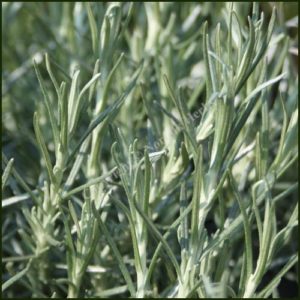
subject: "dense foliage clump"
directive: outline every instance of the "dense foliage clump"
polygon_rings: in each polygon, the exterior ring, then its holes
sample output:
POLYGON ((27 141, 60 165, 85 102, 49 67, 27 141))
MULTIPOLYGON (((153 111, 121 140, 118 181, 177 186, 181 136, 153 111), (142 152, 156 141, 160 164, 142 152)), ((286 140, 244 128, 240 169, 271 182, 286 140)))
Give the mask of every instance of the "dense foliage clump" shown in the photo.
POLYGON ((3 2, 2 7, 2 239, 2 295, 6 298, 55 298, 100 297, 239 298, 296 296, 298 285, 298 246, 296 237, 298 224, 298 52, 298 3, 292 3, 204 3, 155 2, 135 3, 3 2))

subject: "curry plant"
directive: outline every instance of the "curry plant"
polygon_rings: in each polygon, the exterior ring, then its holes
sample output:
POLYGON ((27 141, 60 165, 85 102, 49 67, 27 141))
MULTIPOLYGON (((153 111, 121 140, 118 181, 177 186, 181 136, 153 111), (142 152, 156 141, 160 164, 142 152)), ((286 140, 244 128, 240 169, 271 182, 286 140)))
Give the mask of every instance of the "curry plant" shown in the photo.
POLYGON ((288 4, 252 3, 136 3, 3 3, 3 25, 15 24, 3 32, 9 42, 4 47, 3 112, 2 199, 2 294, 8 298, 20 297, 71 298, 87 297, 174 298, 227 298, 278 297, 282 295, 281 282, 287 278, 297 284, 297 244, 294 239, 298 223, 298 178, 294 171, 298 162, 298 84, 298 75, 294 60, 297 54, 294 19, 285 20, 292 13, 288 4), (24 33, 32 37, 31 41, 19 40, 24 33))

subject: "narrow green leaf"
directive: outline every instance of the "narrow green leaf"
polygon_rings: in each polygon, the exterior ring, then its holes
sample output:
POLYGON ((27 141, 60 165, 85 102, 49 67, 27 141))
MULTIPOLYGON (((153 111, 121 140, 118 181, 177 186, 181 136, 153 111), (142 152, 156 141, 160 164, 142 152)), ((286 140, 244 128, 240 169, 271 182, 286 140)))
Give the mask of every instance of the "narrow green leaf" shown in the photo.
MULTIPOLYGON (((88 104, 92 102, 91 101, 95 91, 97 85, 95 81, 90 87, 89 89, 88 104)), ((100 61, 101 60, 97 59, 94 67, 92 79, 97 73, 98 75, 100 68, 100 61)))
POLYGON ((88 16, 89 24, 91 32, 92 41, 92 45, 94 54, 98 53, 97 52, 97 48, 98 42, 97 44, 98 38, 98 31, 96 21, 91 8, 91 4, 88 2, 85 3, 85 4, 88 16))
POLYGON ((264 37, 262 39, 261 45, 257 53, 253 59, 252 63, 245 76, 243 80, 236 89, 236 94, 241 89, 244 83, 253 71, 258 64, 261 59, 264 55, 269 44, 273 31, 275 23, 276 15, 276 9, 274 5, 273 9, 271 19, 269 23, 268 30, 264 37))
POLYGON ((25 248, 29 249, 31 251, 29 252, 35 253, 36 249, 34 244, 33 241, 32 237, 27 234, 24 229, 20 229, 19 228, 18 233, 20 236, 22 240, 23 243, 24 241, 25 248))
POLYGON ((272 34, 274 29, 276 18, 276 6, 274 5, 272 12, 271 18, 269 24, 267 32, 267 45, 270 42, 272 34))
POLYGON ((222 280, 222 276, 224 279, 224 274, 226 273, 226 269, 228 265, 231 258, 230 244, 228 240, 225 240, 223 245, 219 253, 219 258, 217 264, 214 278, 214 282, 219 282, 222 280))
POLYGON ((78 69, 74 74, 72 78, 72 82, 69 95, 68 102, 68 117, 69 115, 68 122, 68 126, 69 134, 73 132, 74 128, 74 123, 77 112, 76 113, 77 104, 76 102, 78 98, 78 80, 80 72, 78 69))
POLYGON ((98 74, 95 74, 92 78, 82 89, 79 94, 78 99, 78 109, 80 110, 82 107, 81 99, 86 91, 89 90, 89 89, 94 83, 101 75, 101 73, 96 73, 98 74))
POLYGON ((297 225, 298 227, 298 222, 297 217, 298 219, 298 213, 297 208, 298 210, 298 204, 297 204, 289 221, 286 227, 284 227, 281 231, 280 230, 272 241, 268 258, 268 262, 271 263, 272 260, 278 252, 288 241, 291 236, 292 231, 297 225))
POLYGON ((143 209, 146 214, 148 214, 148 210, 150 193, 150 189, 151 173, 151 164, 148 153, 145 149, 144 154, 145 169, 144 178, 144 190, 143 205, 143 209))
POLYGON ((136 71, 131 82, 129 83, 124 92, 114 103, 105 110, 98 115, 94 120, 92 120, 88 128, 85 132, 76 146, 74 147, 72 152, 69 157, 67 165, 71 160, 72 162, 73 158, 80 147, 81 145, 85 140, 98 125, 111 115, 115 114, 119 109, 125 100, 132 90, 136 85, 136 82, 141 73, 142 69, 142 63, 140 67, 137 71, 136 71))
POLYGON ((31 260, 30 260, 27 265, 24 269, 13 276, 5 282, 2 285, 2 292, 3 292, 12 285, 23 277, 27 273, 30 268, 31 264, 31 260))
POLYGON ((59 133, 57 125, 57 122, 54 115, 53 107, 49 98, 48 94, 46 90, 44 81, 41 75, 36 62, 34 60, 33 62, 34 66, 38 79, 44 98, 45 103, 50 120, 52 130, 54 141, 54 143, 56 151, 58 150, 59 137, 59 133))
MULTIPOLYGON (((181 271, 183 275, 185 272, 186 266, 188 259, 188 255, 189 247, 188 242, 189 238, 188 227, 188 222, 187 215, 182 221, 178 229, 178 239, 180 244, 181 250, 181 271)), ((180 215, 182 216, 184 212, 188 206, 187 196, 186 187, 186 183, 185 181, 181 184, 180 195, 180 215)))
MULTIPOLYGON (((16 204, 29 199, 30 197, 31 196, 27 193, 24 193, 24 194, 17 196, 10 197, 2 200, 1 204, 2 206, 2 208, 8 207, 8 206, 16 204)), ((32 192, 37 192, 37 190, 36 190, 32 192)))
POLYGON ((282 94, 280 94, 281 106, 282 106, 283 114, 283 122, 281 132, 280 141, 278 151, 275 159, 271 167, 272 168, 276 168, 280 162, 282 154, 283 148, 284 143, 288 126, 288 117, 286 107, 282 94))
POLYGON ((211 153, 211 158, 210 167, 217 172, 221 166, 223 160, 223 156, 226 149, 225 148, 228 136, 229 136, 232 122, 233 108, 233 100, 226 97, 222 98, 217 98, 216 102, 215 119, 215 130, 212 150, 211 153))
POLYGON ((261 133, 257 132, 256 137, 255 158, 255 163, 256 179, 257 181, 261 179, 262 179, 262 174, 261 157, 261 143, 260 134, 261 133))
POLYGON ((108 98, 109 91, 115 74, 119 66, 123 59, 124 55, 124 53, 121 53, 121 54, 114 66, 110 72, 106 80, 105 79, 105 84, 103 88, 103 92, 101 101, 99 103, 99 108, 96 108, 96 111, 102 111, 105 106, 106 106, 108 98))
POLYGON ((218 196, 219 204, 219 210, 220 226, 221 231, 224 227, 225 220, 225 216, 226 206, 224 197, 222 191, 221 191, 218 196))
POLYGON ((232 13, 237 25, 236 27, 238 32, 238 43, 237 48, 238 53, 237 58, 237 64, 235 65, 239 66, 241 64, 242 46, 243 39, 242 36, 241 22, 239 17, 235 11, 232 11, 232 13))
POLYGON ((164 108, 161 104, 156 101, 154 101, 154 105, 160 110, 169 118, 170 118, 175 125, 183 129, 184 131, 184 129, 180 121, 172 114, 165 109, 167 108, 164 108))
MULTIPOLYGON (((112 53, 108 53, 111 49, 110 44, 109 46, 110 40, 110 34, 111 28, 108 16, 106 15, 104 18, 101 29, 100 36, 100 60, 106 63, 107 64, 108 59, 107 55, 112 53)), ((107 78, 108 72, 105 67, 102 72, 103 74, 103 79, 107 78)))
MULTIPOLYGON (((182 221, 191 211, 192 209, 192 203, 190 203, 186 209, 180 215, 171 225, 168 230, 167 230, 163 236, 165 240, 169 237, 171 233, 182 221)), ((146 279, 146 282, 149 283, 150 279, 157 261, 159 253, 163 246, 162 242, 160 241, 152 257, 151 262, 149 267, 148 272, 146 279)))
POLYGON ((271 75, 270 73, 270 77, 274 77, 279 75, 282 71, 284 63, 288 54, 288 52, 290 44, 290 40, 288 36, 286 37, 285 38, 283 44, 283 50, 282 48, 279 57, 274 57, 274 61, 276 58, 276 63, 274 68, 273 69, 271 75))
POLYGON ((278 180, 292 165, 293 167, 293 165, 298 159, 298 154, 295 154, 297 155, 293 155, 290 159, 290 157, 288 157, 289 159, 286 164, 284 164, 281 168, 280 167, 278 172, 277 175, 278 180))
POLYGON ((258 284, 261 280, 263 276, 266 271, 267 260, 270 252, 271 239, 272 237, 271 231, 272 227, 271 216, 275 213, 274 210, 274 205, 271 204, 271 198, 270 191, 268 191, 267 194, 266 204, 265 211, 263 229, 262 236, 262 240, 260 246, 260 252, 257 264, 257 268, 255 272, 255 279, 258 284))
POLYGON ((98 243, 100 235, 99 234, 99 229, 95 220, 91 221, 92 220, 92 216, 93 215, 89 214, 89 224, 91 225, 85 234, 88 238, 90 238, 88 242, 85 246, 87 246, 88 250, 84 258, 84 260, 79 273, 83 275, 85 273, 92 258, 95 253, 98 243))
POLYGON ((148 226, 150 230, 150 231, 157 240, 161 242, 173 265, 176 271, 178 277, 181 282, 182 278, 179 265, 178 264, 176 257, 174 253, 168 244, 165 239, 156 228, 152 221, 149 218, 142 210, 136 202, 135 200, 134 203, 134 204, 137 210, 144 220, 148 226))
POLYGON ((2 259, 2 263, 9 262, 17 262, 31 259, 32 258, 37 257, 34 255, 20 255, 22 256, 18 256, 4 257, 2 259))
POLYGON ((208 100, 212 94, 213 88, 212 78, 212 74, 210 73, 210 69, 208 52, 208 48, 207 41, 208 41, 207 34, 207 29, 208 25, 207 20, 204 24, 203 33, 203 52, 205 65, 206 77, 205 75, 206 81, 206 99, 208 100))
POLYGON ((79 239, 81 236, 81 230, 79 224, 77 215, 74 207, 71 201, 69 199, 68 203, 69 211, 75 225, 77 230, 77 235, 79 239))
POLYGON ((64 212, 63 213, 63 209, 60 205, 59 209, 61 213, 63 224, 64 222, 65 236, 65 242, 67 250, 67 258, 68 274, 72 274, 74 271, 75 267, 75 263, 76 253, 75 248, 72 237, 70 228, 68 222, 68 220, 64 212))
POLYGON ((235 197, 238 202, 239 207, 241 211, 243 219, 244 232, 245 238, 245 246, 246 266, 246 280, 249 278, 252 273, 253 269, 253 262, 252 245, 251 230, 251 226, 249 222, 249 218, 247 214, 246 209, 239 193, 233 177, 230 171, 229 173, 229 181, 231 185, 235 197))
POLYGON ((172 89, 168 79, 166 75, 164 75, 163 78, 168 91, 170 96, 179 112, 183 126, 187 139, 191 143, 193 152, 196 152, 197 146, 194 127, 191 120, 190 121, 188 109, 186 104, 183 100, 181 95, 182 91, 183 90, 179 89, 179 97, 177 98, 174 93, 172 89))
POLYGON ((232 29, 233 9, 233 3, 231 3, 230 6, 229 18, 228 31, 227 51, 228 53, 228 65, 231 66, 232 66, 232 52, 233 44, 232 35, 233 27, 232 29))
POLYGON ((201 286, 202 284, 203 286, 203 282, 202 277, 201 279, 197 281, 194 285, 189 291, 186 297, 184 297, 188 299, 193 298, 193 297, 196 293, 198 288, 199 289, 201 286))
MULTIPOLYGON (((118 143, 116 142, 112 145, 111 150, 111 151, 113 158, 117 165, 119 171, 119 175, 120 177, 128 199, 129 203, 129 204, 131 207, 132 208, 133 204, 132 201, 133 195, 131 190, 131 186, 130 184, 131 180, 129 166, 126 164, 122 163, 118 157, 117 149, 118 143)), ((135 219, 134 211, 134 210, 135 209, 131 209, 132 214, 133 212, 133 216, 135 219)))
POLYGON ((268 298, 269 296, 272 292, 279 284, 283 276, 297 263, 298 259, 298 255, 293 255, 286 264, 276 275, 272 280, 257 296, 259 298, 268 298))
MULTIPOLYGON (((215 39, 215 48, 216 56, 219 58, 221 58, 221 45, 220 32, 220 28, 221 26, 219 22, 217 25, 215 39)), ((222 72, 222 66, 220 62, 218 61, 216 61, 216 74, 221 74, 222 72)), ((220 79, 220 77, 217 81, 217 91, 221 90, 220 89, 221 84, 220 79)))
POLYGON ((68 163, 73 160, 74 157, 76 153, 85 140, 86 140, 95 128, 101 123, 111 114, 119 108, 122 103, 124 99, 120 97, 114 104, 110 106, 97 117, 91 122, 88 128, 82 136, 80 140, 77 144, 73 149, 70 156, 69 155, 68 163))
POLYGON ((106 13, 109 17, 111 21, 111 33, 112 43, 115 43, 116 40, 120 30, 121 20, 121 8, 120 3, 113 3, 108 9, 106 13))
POLYGON ((127 147, 127 144, 124 137, 122 132, 119 127, 118 127, 113 124, 109 124, 110 135, 111 135, 113 141, 116 141, 119 149, 119 154, 121 158, 122 161, 126 161, 127 159, 126 151, 127 147))
POLYGON ((178 109, 181 113, 182 120, 184 124, 185 131, 187 135, 187 140, 190 141, 190 142, 192 146, 192 150, 194 154, 195 157, 196 153, 197 145, 196 139, 194 126, 193 121, 192 121, 189 116, 191 114, 189 113, 187 105, 184 99, 183 98, 183 93, 182 88, 179 88, 179 92, 178 103, 179 104, 178 109))
POLYGON ((287 129, 286 134, 285 140, 283 145, 282 154, 283 157, 288 157, 289 154, 295 149, 296 149, 298 142, 298 107, 295 107, 290 118, 290 121, 287 129))
POLYGON ((239 283, 239 291, 238 295, 240 298, 244 294, 246 285, 247 277, 247 257, 245 251, 242 256, 242 264, 239 283))
POLYGON ((252 20, 248 16, 248 21, 250 30, 248 43, 246 48, 245 53, 241 61, 241 63, 236 75, 235 80, 236 91, 239 91, 240 87, 242 84, 246 76, 248 70, 251 65, 251 63, 254 53, 255 33, 255 32, 252 20))
MULTIPOLYGON (((207 254, 218 246, 225 240, 227 239, 231 240, 232 239, 233 241, 237 233, 241 231, 243 227, 243 220, 242 215, 239 215, 233 222, 229 224, 229 226, 224 229, 218 237, 213 240, 210 241, 203 251, 202 257, 205 257, 207 254)), ((296 183, 288 189, 277 196, 273 199, 274 203, 275 203, 286 197, 297 189, 298 185, 298 183, 296 183)), ((258 196, 256 200, 257 205, 261 205, 265 197, 264 193, 258 196)), ((255 199, 254 194, 253 194, 252 198, 255 199)), ((261 226, 262 228, 262 225, 260 221, 261 226)), ((191 206, 189 206, 190 210, 191 206)))
POLYGON ((38 114, 39 113, 35 112, 34 117, 34 121, 33 126, 34 124, 34 129, 38 144, 39 144, 40 150, 45 161, 48 172, 48 174, 52 183, 55 184, 56 182, 55 176, 54 175, 52 166, 50 156, 48 151, 43 137, 40 130, 38 122, 38 114))
POLYGON ((117 247, 116 243, 114 241, 111 236, 111 235, 106 226, 102 221, 101 218, 95 208, 94 207, 93 212, 93 213, 95 217, 96 218, 101 231, 102 231, 110 247, 114 254, 114 255, 118 262, 119 267, 122 273, 127 284, 129 290, 132 297, 134 297, 136 293, 130 274, 125 264, 121 254, 117 247))
MULTIPOLYGON (((258 207, 257 191, 262 183, 262 181, 260 181, 253 185, 251 193, 252 197, 253 209, 255 216, 258 231, 259 239, 259 243, 261 247, 262 242, 263 230, 263 226, 260 214, 258 207)), ((264 193, 262 199, 264 199, 265 195, 264 193)))
POLYGON ((98 297, 104 298, 121 294, 125 293, 128 289, 127 285, 122 285, 124 286, 119 286, 109 289, 98 292, 95 296, 98 297))
POLYGON ((49 62, 50 62, 57 67, 57 68, 62 74, 65 78, 65 80, 69 83, 71 83, 72 79, 69 75, 64 69, 64 68, 57 63, 51 56, 51 54, 48 54, 49 62))
POLYGON ((45 54, 46 68, 48 72, 52 82, 54 86, 58 97, 59 97, 59 86, 52 71, 50 62, 48 53, 45 54))
POLYGON ((257 2, 253 2, 252 11, 252 18, 255 23, 258 19, 259 15, 259 3, 257 2))
POLYGON ((201 207, 199 206, 204 204, 200 203, 201 196, 201 192, 203 188, 203 149, 201 144, 200 146, 197 155, 197 159, 195 163, 195 172, 193 180, 194 184, 192 203, 193 208, 192 208, 191 231, 191 243, 190 248, 193 249, 197 249, 199 245, 199 240, 201 232, 199 232, 199 221, 202 222, 199 219, 200 208, 201 207))
POLYGON ((130 20, 134 13, 134 10, 135 2, 130 2, 128 10, 128 13, 125 20, 123 24, 120 25, 121 29, 121 31, 118 37, 118 40, 120 40, 120 38, 124 36, 125 32, 128 27, 127 27, 130 21, 130 20))
POLYGON ((253 109, 255 105, 256 101, 260 95, 261 91, 271 85, 281 80, 285 75, 286 74, 282 74, 261 84, 256 87, 246 98, 244 102, 247 103, 245 108, 234 126, 228 139, 227 148, 226 154, 228 151, 232 146, 237 137, 244 125, 246 121, 253 109))
POLYGON ((211 55, 208 54, 211 52, 212 52, 211 49, 210 43, 209 36, 210 35, 206 34, 206 41, 207 51, 208 61, 210 73, 212 85, 212 93, 213 93, 217 92, 218 82, 221 81, 221 76, 218 78, 216 71, 215 62, 215 60, 213 60, 211 55))
MULTIPOLYGON (((89 146, 90 142, 90 138, 87 138, 82 144, 79 150, 79 154, 77 155, 74 163, 68 177, 66 181, 63 189, 65 194, 68 191, 73 184, 76 177, 77 176, 84 159, 87 155, 87 150, 89 146)), ((82 191, 84 189, 83 187, 82 191)))
POLYGON ((60 130, 60 134, 61 144, 63 147, 65 153, 67 153, 68 147, 68 121, 69 117, 68 112, 68 102, 67 98, 65 94, 66 89, 66 83, 64 82, 62 82, 59 92, 59 96, 61 108, 60 114, 61 112, 60 119, 61 125, 60 130))
POLYGON ((135 260, 135 264, 137 272, 141 271, 142 273, 143 271, 141 259, 141 254, 139 251, 138 242, 136 232, 136 225, 133 219, 132 214, 128 208, 120 201, 114 197, 112 197, 112 201, 123 211, 127 218, 129 222, 131 235, 133 246, 133 251, 135 260))
POLYGON ((3 172, 2 179, 2 190, 3 192, 6 183, 9 177, 12 170, 13 165, 14 161, 14 160, 12 157, 8 162, 3 172))
MULTIPOLYGON (((75 101, 74 106, 72 110, 74 115, 71 115, 71 121, 70 134, 72 135, 74 130, 76 130, 77 125, 80 114, 82 111, 84 104, 83 100, 84 102, 83 96, 96 81, 101 75, 101 73, 97 73, 99 74, 94 75, 90 81, 83 87, 79 94, 77 99, 75 101)), ((85 102, 88 103, 88 101, 85 102)))
POLYGON ((268 104, 266 95, 265 90, 264 90, 261 97, 262 101, 262 115, 261 136, 261 169, 262 175, 265 176, 267 172, 268 164, 268 160, 269 140, 269 123, 268 108, 268 104))

